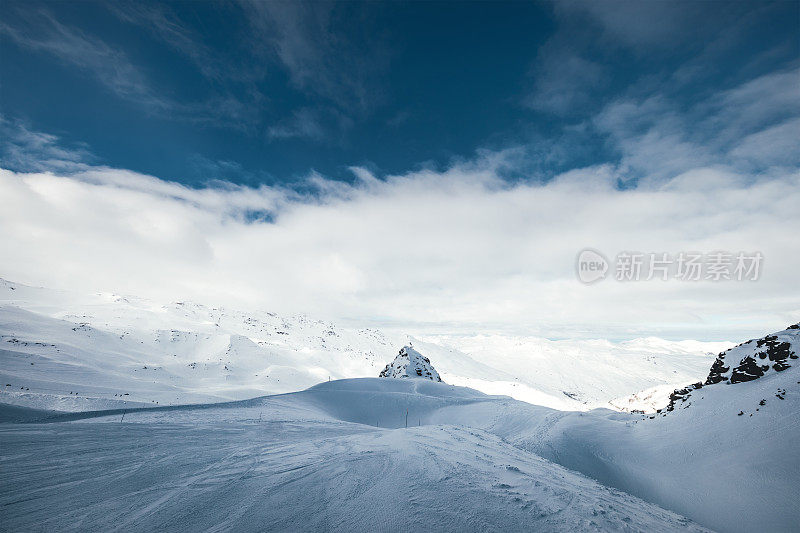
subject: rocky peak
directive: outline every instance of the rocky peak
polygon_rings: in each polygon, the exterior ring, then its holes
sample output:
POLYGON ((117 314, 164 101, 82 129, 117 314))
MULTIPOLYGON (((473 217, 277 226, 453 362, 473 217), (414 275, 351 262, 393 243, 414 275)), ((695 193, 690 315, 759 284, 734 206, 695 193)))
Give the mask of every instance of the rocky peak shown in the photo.
POLYGON ((402 348, 392 363, 388 364, 378 377, 395 378, 406 378, 427 379, 438 382, 442 381, 438 373, 434 368, 429 359, 421 354, 409 345, 402 348))

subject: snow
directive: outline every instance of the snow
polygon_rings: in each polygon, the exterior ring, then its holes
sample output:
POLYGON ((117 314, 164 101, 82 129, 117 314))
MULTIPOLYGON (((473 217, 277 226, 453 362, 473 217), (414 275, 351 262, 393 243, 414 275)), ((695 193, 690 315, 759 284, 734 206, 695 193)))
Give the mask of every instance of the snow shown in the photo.
MULTIPOLYGON (((758 379, 734 384, 721 382, 694 390, 671 411, 649 416, 631 415, 600 409, 587 412, 563 412, 525 404, 489 402, 472 406, 469 410, 449 408, 438 414, 458 426, 477 427, 497 435, 512 444, 629 493, 689 517, 705 526, 722 531, 794 531, 800 523, 800 512, 796 503, 800 497, 800 459, 794 451, 800 436, 800 366, 788 359, 793 366, 781 371, 770 371, 758 379)), ((765 338, 776 337, 800 352, 800 329, 788 329, 765 338)), ((739 347, 730 350, 725 358, 732 360, 743 352, 739 347)))
POLYGON ((681 516, 718 531, 792 531, 799 521, 800 462, 792 447, 799 437, 800 368, 793 367, 748 383, 707 385, 671 412, 652 417, 600 409, 587 412, 564 412, 428 380, 367 378, 325 382, 305 391, 230 403, 51 415, 27 410, 4 418, 46 421, 0 426, 0 470, 19 482, 3 491, 0 504, 12 503, 9 524, 23 527, 33 519, 57 528, 76 520, 93 530, 118 522, 134 529, 168 527, 186 528, 211 527, 248 529, 255 525, 283 527, 301 518, 308 527, 366 529, 375 526, 396 529, 409 519, 405 527, 443 529, 634 529, 651 531, 696 528, 681 516), (49 505, 62 506, 62 486, 79 487, 81 516, 45 512, 49 505), (81 466, 65 450, 89 461, 76 473, 67 468, 81 466), (128 514, 135 508, 149 511, 132 523, 128 514), (37 494, 45 505, 26 503, 30 494, 37 494), (109 486, 116 489, 110 499, 104 495, 109 486), (441 521, 443 511, 452 521, 441 521))
MULTIPOLYGON (((521 400, 558 409, 583 410, 599 407, 610 407, 610 401, 660 385, 667 385, 666 389, 675 389, 704 378, 717 353, 733 346, 731 342, 668 341, 653 337, 617 342, 605 340, 552 340, 534 337, 491 335, 459 336, 424 336, 427 345, 416 341, 414 345, 436 362, 443 379, 449 383, 479 388, 477 378, 492 381, 496 386, 489 392, 506 394, 521 400), (506 375, 450 377, 450 368, 441 363, 438 353, 431 349, 431 345, 457 350, 501 372, 506 375), (497 384, 506 380, 502 393, 497 384)), ((665 396, 656 408, 665 407, 667 400, 665 396)))
POLYGON ((653 387, 611 400, 608 407, 615 410, 629 412, 654 413, 663 408, 669 403, 669 398, 672 393, 676 389, 676 385, 658 385, 653 387))
POLYGON ((0 469, 8 481, 0 490, 0 503, 4 510, 4 527, 15 530, 37 527, 53 530, 238 530, 459 531, 580 530, 701 531, 701 527, 678 515, 597 482, 512 445, 490 431, 435 422, 441 410, 450 407, 468 410, 484 402, 517 402, 431 381, 370 378, 323 383, 306 391, 222 405, 156 408, 122 413, 65 414, 46 423, 0 425, 0 469), (406 410, 423 425, 396 429, 406 410), (357 422, 381 418, 380 426, 357 422))
POLYGON ((408 339, 371 330, 354 330, 307 318, 248 313, 182 302, 159 304, 117 295, 77 295, 0 282, 0 378, 4 389, 0 396, 0 495, 3 530, 95 530, 392 530, 701 531, 794 531, 800 521, 800 459, 794 450, 800 437, 799 329, 795 327, 731 348, 729 343, 670 342, 651 338, 621 343, 499 337, 408 339), (671 394, 678 399, 657 414, 643 415, 624 411, 661 409, 671 394), (672 389, 705 380, 706 385, 675 395, 672 389), (400 379, 375 378, 381 368, 400 379), (708 348, 725 350, 717 359, 708 348))
POLYGON ((421 339, 369 329, 353 329, 303 316, 282 316, 269 312, 253 313, 186 302, 159 303, 120 294, 85 294, 31 287, 0 279, 0 402, 61 410, 85 410, 145 404, 153 406, 246 399, 256 396, 302 390, 324 380, 376 376, 402 347, 412 342, 415 349, 434 362, 443 381, 562 410, 585 410, 608 405, 611 400, 659 385, 674 389, 704 378, 715 354, 732 343, 668 342, 655 337, 620 343, 605 341, 552 341, 545 339, 493 336, 460 337, 440 336, 421 339))

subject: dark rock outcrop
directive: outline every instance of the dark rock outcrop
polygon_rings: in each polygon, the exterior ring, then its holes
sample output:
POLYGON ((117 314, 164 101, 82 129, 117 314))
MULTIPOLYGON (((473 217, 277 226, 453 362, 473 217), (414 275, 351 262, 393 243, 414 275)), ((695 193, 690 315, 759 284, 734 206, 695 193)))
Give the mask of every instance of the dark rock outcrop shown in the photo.
POLYGON ((429 359, 421 354, 410 346, 405 346, 399 352, 392 363, 388 364, 385 368, 379 375, 379 377, 392 378, 414 378, 427 379, 438 382, 442 381, 438 373, 434 368, 429 359))
POLYGON ((712 365, 704 383, 699 382, 682 389, 676 389, 670 396, 670 401, 664 412, 672 411, 679 405, 687 404, 694 391, 703 387, 720 383, 735 384, 756 380, 772 371, 781 372, 791 367, 798 356, 795 351, 800 345, 800 323, 789 326, 783 331, 757 339, 749 340, 719 354, 712 365))

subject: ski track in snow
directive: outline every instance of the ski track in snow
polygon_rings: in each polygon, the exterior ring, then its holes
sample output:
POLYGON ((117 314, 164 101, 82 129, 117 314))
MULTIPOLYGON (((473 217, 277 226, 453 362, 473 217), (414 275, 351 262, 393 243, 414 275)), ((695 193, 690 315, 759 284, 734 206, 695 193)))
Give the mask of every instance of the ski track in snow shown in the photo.
POLYGON ((583 531, 699 531, 703 529, 682 517, 590 479, 516 447, 483 430, 437 424, 395 429, 355 423, 337 417, 360 417, 365 393, 377 399, 388 386, 388 397, 378 410, 408 404, 417 415, 431 418, 445 404, 465 406, 491 398, 444 385, 419 390, 376 379, 329 384, 305 392, 226 405, 139 411, 104 416, 102 412, 57 416, 48 423, 0 424, 0 471, 5 482, 0 492, 4 528, 9 530, 110 531, 253 531, 257 530, 390 531, 583 531), (336 417, 327 412, 330 398, 339 394, 336 417))
POLYGON ((305 391, 230 403, 74 413, 57 413, 6 406, 0 412, 0 475, 4 481, 0 494, 4 528, 11 530, 213 530, 432 530, 653 531, 698 530, 701 525, 719 531, 794 531, 799 522, 800 466, 792 444, 800 437, 800 397, 794 384, 800 381, 800 366, 746 383, 703 387, 671 413, 651 417, 610 411, 564 412, 426 380, 364 378, 323 383, 305 391))

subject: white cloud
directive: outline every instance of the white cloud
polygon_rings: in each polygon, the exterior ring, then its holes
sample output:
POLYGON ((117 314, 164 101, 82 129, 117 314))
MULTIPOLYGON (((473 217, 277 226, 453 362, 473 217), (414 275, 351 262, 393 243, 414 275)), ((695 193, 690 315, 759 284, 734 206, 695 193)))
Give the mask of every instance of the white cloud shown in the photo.
POLYGON ((800 100, 797 96, 800 85, 800 69, 771 72, 709 96, 690 106, 683 106, 659 93, 643 97, 622 97, 604 107, 592 120, 592 126, 609 135, 610 145, 620 151, 622 166, 633 171, 634 177, 659 180, 668 179, 695 168, 720 165, 760 172, 776 165, 797 164, 797 120, 800 115, 800 100))
POLYGON ((586 0, 566 0, 554 3, 554 10, 562 19, 579 15, 601 28, 607 40, 620 43, 640 52, 645 48, 668 48, 672 49, 692 45, 702 41, 702 36, 719 33, 721 28, 728 30, 751 7, 746 5, 740 6, 725 5, 726 10, 721 10, 717 4, 711 3, 684 1, 667 2, 628 0, 608 0, 601 2, 586 0))
POLYGON ((767 129, 749 135, 742 139, 732 151, 732 155, 739 158, 763 161, 778 165, 800 165, 800 116, 767 129))
POLYGON ((26 12, 26 23, 19 27, 0 22, 0 34, 4 34, 21 47, 50 54, 66 64, 77 67, 94 75, 98 81, 123 98, 138 102, 153 110, 165 110, 172 107, 171 102, 154 93, 142 71, 133 64, 125 53, 77 29, 64 25, 48 12, 43 10, 26 12))
POLYGON ((70 147, 65 147, 61 139, 56 135, 35 131, 19 120, 11 121, 0 115, 0 137, 5 140, 0 146, 0 160, 5 166, 24 171, 34 171, 55 170, 66 172, 88 169, 86 163, 95 159, 94 155, 83 145, 74 145, 70 147))
POLYGON ((293 86, 302 91, 317 96, 346 113, 364 112, 379 100, 381 92, 376 81, 388 64, 383 42, 363 30, 368 27, 363 21, 370 6, 311 2, 266 2, 243 0, 238 4, 243 8, 257 40, 254 49, 270 59, 276 58, 285 69, 293 86), (354 7, 359 14, 354 16, 354 7))
POLYGON ((736 142, 741 136, 752 133, 784 121, 789 117, 800 115, 800 69, 796 68, 780 70, 757 77, 712 97, 700 107, 711 109, 712 117, 709 126, 717 130, 716 134, 722 136, 725 141, 736 142))
POLYGON ((665 183, 620 191, 613 186, 618 177, 613 167, 601 166, 570 172, 546 184, 506 184, 496 176, 497 160, 486 159, 442 172, 422 171, 378 180, 361 168, 356 186, 315 178, 320 195, 311 197, 276 188, 223 187, 194 189, 126 171, 98 167, 66 177, 43 173, 0 172, 0 194, 6 207, 0 213, 0 277, 56 287, 125 292, 161 299, 188 299, 253 308, 303 312, 362 324, 399 326, 410 332, 510 331, 547 336, 587 336, 624 337, 644 334, 740 338, 743 331, 767 331, 797 318, 800 289, 795 282, 800 250, 795 228, 800 227, 800 175, 787 173, 757 180, 721 169, 698 169, 665 183), (765 256, 764 278, 754 283, 621 283, 607 280, 589 288, 575 280, 574 262, 577 252, 588 245, 611 255, 623 250, 678 252, 682 250, 760 250, 765 256), (273 212, 274 223, 246 220, 248 209, 273 212))
POLYGON ((319 121, 317 114, 313 109, 307 108, 302 108, 295 111, 290 118, 269 127, 267 133, 270 138, 276 139, 295 138, 319 138, 323 137, 324 131, 319 121))
POLYGON ((533 91, 525 99, 525 104, 530 108, 559 115, 581 112, 591 101, 592 96, 607 83, 607 76, 602 66, 580 56, 563 43, 556 40, 551 40, 539 50, 538 56, 532 70, 534 81, 533 91))

